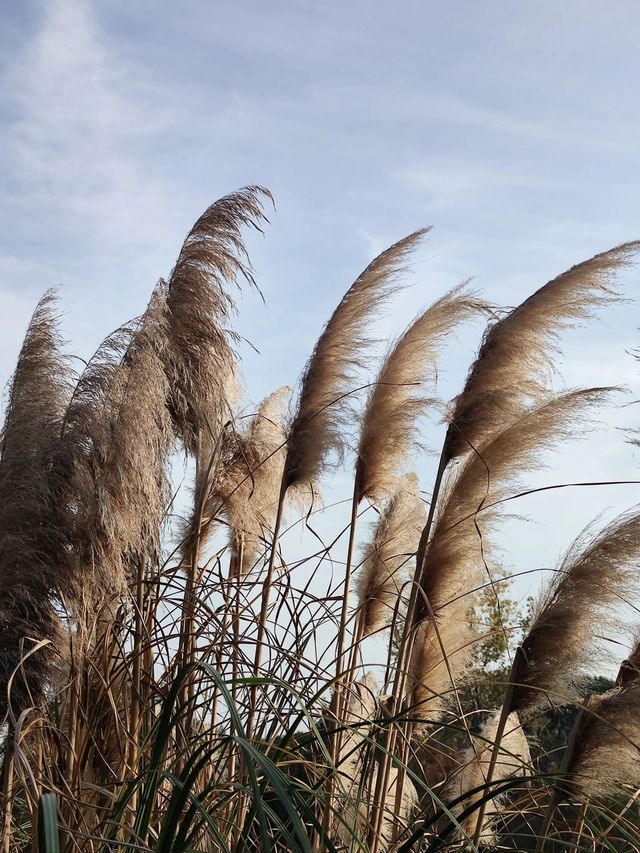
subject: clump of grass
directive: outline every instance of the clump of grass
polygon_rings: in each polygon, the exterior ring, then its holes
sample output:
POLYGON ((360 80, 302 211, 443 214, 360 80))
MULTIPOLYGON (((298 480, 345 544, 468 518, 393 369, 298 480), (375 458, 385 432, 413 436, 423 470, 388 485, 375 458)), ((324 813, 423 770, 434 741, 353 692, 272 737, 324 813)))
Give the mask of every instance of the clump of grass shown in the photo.
POLYGON ((537 605, 504 682, 502 702, 472 716, 468 694, 487 676, 474 670, 474 645, 484 639, 473 616, 477 595, 488 586, 501 604, 493 546, 504 507, 530 471, 549 463, 548 450, 583 432, 614 389, 552 390, 561 332, 621 298, 612 276, 632 262, 639 244, 624 244, 568 270, 507 313, 488 307, 465 284, 449 291, 415 319, 371 370, 371 321, 403 285, 403 271, 427 230, 418 230, 374 259, 342 298, 312 351, 291 413, 288 388, 271 393, 257 408, 237 400, 233 291, 241 279, 255 285, 242 230, 262 227, 267 190, 250 186, 212 204, 188 234, 172 273, 155 288, 144 315, 110 335, 78 376, 63 352, 51 293, 35 309, 9 391, 0 446, 0 708, 4 714, 2 850, 109 851, 406 851, 471 848, 637 850, 638 725, 638 643, 621 669, 617 684, 601 696, 584 698, 580 679, 603 660, 601 636, 637 598, 638 512, 633 508, 599 532, 578 537, 537 605), (342 464, 353 472, 351 505, 332 543, 319 540, 314 519, 326 509, 314 502, 296 520, 294 500, 286 513, 311 549, 302 559, 284 522, 286 500, 302 490, 316 497, 320 483, 342 464), (447 405, 436 396, 440 352, 460 323, 488 315, 491 320, 461 393, 447 405), (557 779, 545 772, 545 752, 529 734, 538 714, 582 701, 557 779), (419 483, 423 415, 445 410, 446 433, 434 483, 419 483), (184 523, 175 525, 175 472, 180 456, 190 460, 192 500, 184 523), (363 513, 378 516, 365 534, 357 522, 363 513))

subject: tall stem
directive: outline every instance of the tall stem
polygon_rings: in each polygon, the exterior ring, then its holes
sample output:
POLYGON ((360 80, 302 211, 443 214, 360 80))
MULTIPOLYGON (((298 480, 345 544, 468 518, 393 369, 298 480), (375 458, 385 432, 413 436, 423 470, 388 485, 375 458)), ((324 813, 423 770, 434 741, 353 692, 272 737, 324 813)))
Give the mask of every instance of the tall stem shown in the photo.
MULTIPOLYGON (((403 705, 407 674, 407 668, 410 657, 411 643, 420 614, 418 607, 419 592, 424 586, 426 571, 426 555, 438 499, 448 461, 449 433, 447 433, 442 448, 432 494, 427 520, 421 536, 416 559, 416 566, 398 652, 395 675, 391 699, 390 716, 394 718, 403 705)), ((379 847, 385 800, 384 793, 388 787, 393 753, 397 736, 396 723, 390 723, 386 730, 381 747, 382 753, 377 774, 369 841, 373 853, 377 851, 379 847)))
POLYGON ((14 725, 10 722, 5 741, 5 753, 3 783, 3 796, 2 853, 11 853, 11 831, 13 800, 14 751, 14 725))
MULTIPOLYGON (((284 478, 280 490, 276 517, 274 525, 274 531, 267 573, 262 589, 261 611, 259 616, 253 672, 254 678, 258 678, 262 661, 262 652, 266 630, 266 625, 278 543, 283 516, 284 504, 287 488, 284 478)), ((257 707, 257 684, 252 684, 250 695, 246 734, 249 740, 252 736, 257 707)))

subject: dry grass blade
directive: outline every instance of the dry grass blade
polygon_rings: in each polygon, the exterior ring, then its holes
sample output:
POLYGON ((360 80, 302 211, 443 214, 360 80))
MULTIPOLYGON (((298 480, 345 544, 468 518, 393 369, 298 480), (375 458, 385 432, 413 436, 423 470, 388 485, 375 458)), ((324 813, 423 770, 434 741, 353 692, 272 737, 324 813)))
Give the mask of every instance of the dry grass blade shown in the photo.
POLYGON ((413 473, 399 480, 395 491, 376 525, 372 541, 365 550, 357 585, 359 616, 362 638, 389 627, 401 588, 408 577, 407 567, 416 551, 421 531, 426 519, 426 509, 420 494, 417 477, 413 473))
POLYGON ((41 699, 47 683, 55 646, 60 652, 61 624, 52 602, 58 583, 57 571, 62 535, 56 523, 57 484, 51 472, 51 466, 57 452, 61 421, 71 389, 71 374, 61 350, 55 315, 55 296, 49 291, 37 306, 28 328, 11 384, 0 443, 0 714, 6 710, 8 680, 22 658, 41 641, 51 641, 30 656, 13 682, 12 703, 16 710, 41 699))
POLYGON ((470 617, 475 591, 491 580, 487 563, 491 550, 491 535, 499 514, 499 507, 492 506, 514 488, 524 473, 542 466, 543 452, 563 438, 574 436, 588 426, 584 421, 577 425, 577 420, 588 408, 603 403, 611 389, 589 389, 565 392, 528 411, 479 450, 471 454, 457 471, 450 472, 438 510, 432 535, 424 557, 424 571, 417 606, 417 622, 425 621, 418 630, 410 669, 413 682, 414 703, 423 709, 420 713, 431 713, 442 704, 442 699, 452 688, 452 678, 457 679, 464 673, 470 661, 477 630, 470 617), (436 618, 429 620, 429 607, 436 618))
MULTIPOLYGON (((472 745, 461 757, 462 766, 448 785, 444 795, 446 799, 464 798, 453 808, 453 814, 458 815, 480 801, 484 794, 484 790, 477 790, 485 783, 492 756, 501 711, 493 711, 483 725, 478 737, 474 736, 472 745)), ((513 713, 508 717, 493 770, 492 777, 494 783, 513 777, 521 777, 530 771, 532 761, 528 742, 517 715, 513 713)), ((497 842, 493 826, 496 818, 505 807, 505 795, 490 800, 483 815, 478 840, 482 846, 489 846, 497 842)), ((478 815, 473 811, 461 824, 467 838, 479 833, 477 825, 478 815)))
POLYGON ((465 453, 472 447, 479 447, 507 420, 514 418, 532 401, 538 401, 546 392, 546 380, 553 371, 553 353, 557 351, 559 334, 564 329, 591 317, 596 309, 619 298, 609 283, 616 272, 630 265, 640 246, 638 241, 621 245, 573 267, 542 287, 505 317, 491 326, 486 334, 478 355, 471 368, 463 390, 453 403, 447 439, 446 458, 452 459, 465 453))
POLYGON ((439 351, 456 325, 486 310, 484 304, 463 285, 446 294, 425 311, 412 323, 392 346, 383 363, 375 384, 371 390, 363 417, 358 452, 357 472, 359 488, 358 501, 365 496, 374 501, 382 499, 392 491, 397 473, 415 447, 419 419, 433 402, 423 394, 425 382, 433 387, 436 378, 439 351))
POLYGON ((228 288, 242 278, 253 283, 250 266, 241 235, 242 227, 258 228, 264 217, 261 202, 263 198, 270 198, 270 194, 261 187, 250 186, 222 198, 210 206, 195 224, 184 243, 168 283, 169 330, 171 345, 166 362, 171 387, 170 408, 177 429, 189 451, 197 453, 199 433, 211 433, 214 445, 217 440, 224 409, 224 379, 232 368, 234 358, 230 341, 229 323, 236 306, 228 288))
POLYGON ((561 563, 553 580, 539 602, 529 631, 522 644, 522 664, 514 675, 515 685, 512 708, 518 711, 529 710, 545 704, 547 691, 556 702, 563 697, 570 701, 575 698, 575 681, 588 672, 593 660, 605 650, 598 648, 595 638, 604 630, 609 636, 622 628, 621 621, 625 603, 632 602, 640 592, 640 580, 637 569, 637 562, 640 555, 640 514, 635 511, 621 516, 594 535, 589 527, 576 540, 561 563))
POLYGON ((297 412, 290 428, 284 482, 286 488, 296 484, 312 484, 319 478, 328 455, 332 450, 342 456, 343 442, 341 431, 345 415, 349 409, 348 394, 354 390, 354 374, 360 363, 365 346, 369 343, 366 330, 372 318, 391 294, 408 255, 428 230, 424 229, 412 234, 390 247, 370 263, 345 295, 328 322, 316 344, 302 378, 297 412))

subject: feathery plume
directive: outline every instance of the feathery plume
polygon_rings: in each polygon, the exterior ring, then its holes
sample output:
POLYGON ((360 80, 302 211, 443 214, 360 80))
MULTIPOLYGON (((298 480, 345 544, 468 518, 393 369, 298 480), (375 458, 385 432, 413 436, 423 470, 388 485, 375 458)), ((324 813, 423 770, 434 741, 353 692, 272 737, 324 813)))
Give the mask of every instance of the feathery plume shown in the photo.
POLYGON ((421 497, 416 474, 408 474, 397 483, 395 491, 375 527, 374 537, 364 553, 361 571, 358 578, 357 588, 362 637, 366 637, 389 626, 403 584, 408 578, 407 567, 416 551, 421 532, 426 519, 425 505, 421 497))
POLYGON ((11 384, 0 442, 0 713, 4 714, 7 706, 7 683, 22 659, 40 642, 46 643, 30 655, 14 678, 11 701, 16 709, 40 701, 54 664, 54 652, 62 652, 64 631, 52 601, 57 588, 61 533, 56 524, 57 484, 50 469, 57 450, 61 421, 71 388, 71 372, 63 355, 54 312, 55 295, 49 290, 38 304, 28 327, 11 384))
POLYGON ((166 404, 170 390, 164 367, 168 336, 165 295, 161 285, 156 290, 142 319, 118 330, 106 339, 79 379, 66 413, 61 435, 61 450, 56 466, 64 472, 66 484, 60 524, 67 523, 73 548, 69 549, 63 597, 91 615, 100 604, 125 594, 139 561, 155 558, 160 550, 160 532, 169 497, 166 466, 175 438, 166 404))
POLYGON ((562 330, 592 317, 596 309, 618 299, 619 295, 609 284, 617 271, 630 265, 640 246, 637 241, 618 246, 573 267, 543 286, 501 320, 493 324, 486 333, 478 355, 471 367, 463 391, 453 402, 449 423, 445 459, 450 460, 463 454, 473 447, 479 447, 508 420, 512 419, 530 403, 539 401, 546 393, 546 380, 554 369, 553 354, 558 352, 558 339, 562 330))
POLYGON ((463 675, 471 659, 476 629, 470 618, 474 594, 489 580, 486 561, 491 552, 490 532, 499 515, 500 507, 494 505, 506 496, 508 489, 515 489, 522 474, 543 466, 542 451, 566 437, 574 436, 588 426, 583 421, 577 429, 575 420, 590 407, 603 403, 612 389, 589 389, 565 392, 528 411, 466 459, 458 471, 449 471, 424 560, 425 571, 417 604, 417 623, 423 622, 417 631, 410 671, 414 685, 413 692, 419 715, 440 708, 442 696, 452 690, 452 680, 463 675), (427 601, 436 618, 430 620, 427 601))
POLYGON ((226 517, 232 532, 233 551, 237 558, 242 543, 242 564, 239 569, 243 574, 251 568, 257 558, 262 542, 272 533, 277 507, 286 451, 286 437, 283 419, 291 392, 291 388, 283 387, 270 394, 260 405, 247 430, 243 433, 228 432, 225 450, 226 459, 220 466, 219 473, 212 483, 205 509, 206 518, 215 518, 220 512, 226 517))
POLYGON ((241 234, 242 227, 259 228, 264 216, 261 202, 263 198, 271 198, 269 192, 261 187, 250 186, 219 199, 210 206, 195 224, 186 239, 169 279, 167 296, 169 331, 171 346, 167 354, 166 365, 171 391, 169 406, 178 433, 188 451, 195 454, 198 449, 198 435, 209 432, 215 445, 224 417, 224 377, 228 376, 233 364, 232 335, 228 328, 235 306, 228 285, 237 283, 241 278, 255 284, 241 234))
POLYGON ((213 506, 209 496, 215 493, 215 482, 224 476, 224 472, 231 464, 237 450, 239 439, 235 429, 235 414, 241 395, 238 364, 233 363, 229 368, 221 383, 220 412, 225 423, 221 435, 214 437, 213 433, 208 431, 199 433, 195 455, 195 473, 193 485, 193 498, 191 512, 182 527, 181 545, 180 549, 183 563, 193 559, 192 547, 199 542, 199 548, 203 548, 211 537, 216 525, 216 515, 220 507, 219 502, 213 506))
POLYGON ((436 380, 439 350, 456 325, 485 310, 485 305, 463 285, 447 293, 426 310, 411 324, 391 347, 380 369, 376 383, 371 390, 363 417, 358 451, 357 472, 359 487, 358 502, 365 496, 374 501, 380 500, 392 491, 397 473, 415 446, 418 420, 434 401, 424 396, 423 389, 426 380, 432 386, 436 380))
POLYGON ((601 695, 592 696, 582 722, 572 764, 569 769, 572 784, 576 791, 587 799, 601 799, 619 794, 621 784, 631 785, 636 789, 640 784, 640 681, 636 680, 624 686, 617 686, 601 695))
POLYGON ((365 346, 370 342, 365 330, 371 319, 390 296, 408 255, 429 229, 422 229, 399 241, 375 258, 357 279, 338 305, 319 338, 302 377, 297 412, 290 427, 284 481, 285 489, 295 485, 315 482, 321 474, 327 456, 332 450, 342 455, 343 443, 341 428, 349 407, 348 393, 353 391, 354 375, 365 346))
MULTIPOLYGON (((461 767, 445 789, 444 798, 451 801, 463 797, 451 810, 457 816, 480 801, 486 793, 482 788, 486 780, 491 760, 501 712, 497 710, 491 713, 483 725, 479 736, 472 736, 473 743, 462 756, 461 767)), ((522 777, 530 772, 531 756, 528 742, 517 715, 512 713, 508 716, 492 776, 494 784, 512 777, 522 777)), ((483 815, 478 841, 483 846, 492 846, 496 840, 493 823, 505 806, 505 795, 499 795, 489 801, 483 815)), ((478 814, 474 811, 462 821, 462 829, 470 839, 477 831, 478 814)))
POLYGON ((545 704, 549 693, 554 702, 575 700, 575 682, 587 672, 592 662, 602 650, 597 648, 596 635, 605 630, 608 636, 623 628, 619 617, 625 605, 640 593, 640 578, 637 571, 637 562, 640 555, 640 513, 636 510, 620 516, 595 535, 589 527, 576 540, 561 563, 551 583, 539 602, 527 635, 522 643, 523 654, 514 676, 515 685, 512 708, 520 712, 532 710, 545 704))

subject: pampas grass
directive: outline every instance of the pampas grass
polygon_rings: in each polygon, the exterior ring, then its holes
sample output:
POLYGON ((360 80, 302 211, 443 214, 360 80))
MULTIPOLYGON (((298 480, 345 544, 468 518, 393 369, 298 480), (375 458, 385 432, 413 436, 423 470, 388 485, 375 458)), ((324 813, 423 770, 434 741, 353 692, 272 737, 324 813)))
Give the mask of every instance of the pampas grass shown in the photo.
POLYGON ((383 252, 367 266, 345 295, 329 320, 316 344, 302 377, 297 411, 289 432, 284 484, 288 488, 296 484, 314 484, 323 471, 328 454, 333 451, 340 457, 345 452, 341 430, 345 417, 350 413, 351 395, 356 389, 355 373, 364 356, 367 345, 371 343, 367 330, 369 324, 392 294, 409 255, 429 229, 423 229, 404 238, 383 252))
POLYGON ((358 618, 361 624, 360 634, 365 637, 390 626, 402 589, 409 577, 408 566, 416 549, 420 534, 426 519, 426 511, 418 486, 417 475, 409 474, 397 482, 396 489, 376 524, 371 541, 363 553, 362 568, 358 576, 357 587, 359 613, 358 618))
POLYGON ((439 351, 457 325, 485 310, 484 304, 464 286, 460 286, 439 299, 429 308, 419 315, 391 347, 382 365, 376 382, 371 390, 362 418, 362 428, 359 441, 356 474, 359 487, 357 496, 358 502, 365 496, 374 501, 382 499, 393 490, 398 471, 416 449, 416 433, 422 417, 434 401, 424 396, 424 389, 433 387, 436 379, 439 351))
POLYGON ((56 656, 65 651, 64 629, 52 601, 61 583, 58 561, 66 531, 58 526, 57 505, 59 484, 50 467, 57 454, 62 419, 71 390, 71 370, 61 351, 61 343, 57 328, 55 295, 49 291, 37 305, 27 331, 10 387, 0 445, 0 710, 6 712, 9 681, 23 658, 29 655, 13 681, 11 698, 16 714, 27 705, 41 701, 56 656))
POLYGON ((584 433, 614 389, 554 390, 549 385, 564 331, 620 297, 611 277, 630 263, 639 245, 627 243, 567 271, 509 313, 496 309, 462 391, 446 411, 447 434, 433 483, 424 480, 423 416, 446 408, 436 397, 440 355, 460 323, 488 311, 479 296, 462 285, 438 299, 397 337, 379 364, 371 364, 372 322, 401 286, 401 273, 425 232, 417 231, 374 259, 341 300, 313 349, 290 414, 288 389, 277 390, 252 412, 238 400, 234 293, 238 283, 255 284, 242 237, 247 228, 261 228, 266 190, 249 186, 214 203, 195 224, 166 283, 160 280, 143 315, 110 334, 77 376, 61 351, 54 297, 48 293, 34 311, 8 395, 0 449, 0 696, 5 722, 1 853, 62 849, 67 853, 121 851, 332 851, 340 853, 458 849, 468 844, 542 850, 560 826, 565 846, 604 850, 639 841, 629 786, 638 784, 638 644, 633 647, 614 687, 585 701, 565 752, 561 787, 554 786, 543 739, 530 753, 524 729, 561 702, 578 702, 580 679, 606 660, 601 635, 622 637, 624 616, 637 604, 638 512, 635 507, 597 531, 590 525, 562 560, 532 616, 509 673, 477 673, 478 593, 491 588, 500 620, 499 525, 532 471, 552 466, 551 449, 584 433), (292 499, 303 490, 315 497, 323 480, 344 461, 352 496, 349 508, 312 501, 302 514, 292 499), (504 684, 501 710, 474 714, 488 676, 495 696, 504 684), (186 488, 176 491, 173 474, 186 455, 186 488), (325 512, 341 519, 327 530, 325 512), (171 523, 182 509, 187 523, 171 523))
POLYGON ((542 452, 556 442, 576 431, 579 417, 581 430, 585 428, 584 415, 589 408, 602 403, 607 397, 608 389, 589 389, 565 392, 530 410, 501 432, 469 458, 446 482, 429 544, 424 555, 424 570, 416 612, 419 627, 410 664, 413 699, 418 714, 429 716, 464 674, 472 660, 474 640, 478 638, 477 629, 469 615, 473 608, 474 595, 494 579, 488 563, 491 559, 491 531, 496 523, 501 499, 517 486, 517 480, 525 471, 541 467, 542 452))
MULTIPOLYGON (((453 812, 457 816, 470 809, 484 794, 483 786, 490 765, 500 717, 500 711, 492 711, 483 723, 479 735, 472 738, 472 743, 461 757, 461 768, 454 776, 444 792, 445 798, 456 803, 453 812)), ((494 784, 514 776, 521 778, 531 772, 532 762, 528 741, 516 713, 511 713, 508 717, 493 772, 494 784)), ((498 841, 494 825, 496 818, 505 807, 505 797, 498 795, 490 801, 484 814, 480 827, 476 827, 477 813, 473 811, 461 822, 461 830, 467 838, 472 838, 479 830, 479 843, 483 846, 492 846, 498 841)))
POLYGON ((246 430, 238 432, 230 428, 223 443, 224 462, 210 489, 205 508, 205 515, 213 520, 220 513, 225 516, 230 529, 233 557, 241 574, 245 574, 254 564, 259 554, 272 539, 286 452, 286 433, 284 420, 291 391, 289 387, 283 387, 270 394, 260 405, 246 430))
POLYGON ((631 242, 613 248, 571 268, 546 284, 488 329, 477 357, 471 367, 464 388, 453 403, 447 436, 446 457, 452 459, 478 447, 507 420, 517 417, 527 405, 538 402, 546 393, 549 378, 554 370, 554 357, 558 354, 560 333, 569 326, 589 319, 598 308, 616 301, 620 294, 610 285, 615 273, 631 264, 640 247, 639 242, 631 242))
POLYGON ((637 600, 640 590, 637 562, 640 555, 640 517, 635 510, 622 515, 597 533, 588 527, 576 540, 559 566, 553 580, 537 603, 530 628, 522 643, 523 654, 520 665, 513 676, 516 683, 512 706, 517 711, 531 710, 548 701, 556 703, 576 698, 575 685, 590 668, 594 658, 602 659, 604 654, 599 637, 621 634, 624 628, 624 608, 637 600))

